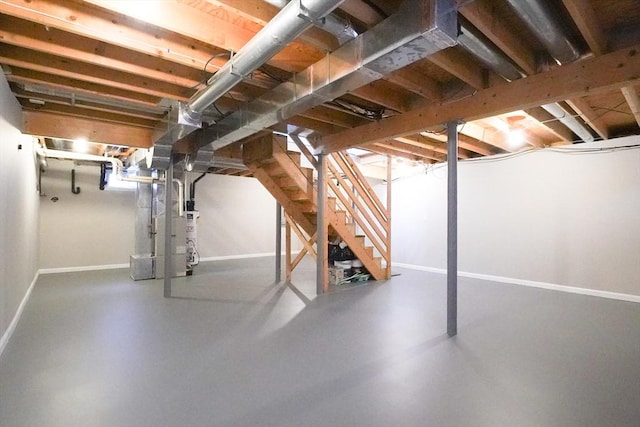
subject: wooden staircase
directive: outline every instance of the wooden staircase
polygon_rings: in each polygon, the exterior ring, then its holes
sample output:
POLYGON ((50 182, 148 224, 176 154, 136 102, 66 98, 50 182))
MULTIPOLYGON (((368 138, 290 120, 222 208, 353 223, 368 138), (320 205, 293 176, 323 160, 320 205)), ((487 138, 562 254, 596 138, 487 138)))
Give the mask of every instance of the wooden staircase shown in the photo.
MULTIPOLYGON (((328 238, 339 236, 349 247, 375 280, 390 278, 390 220, 388 210, 378 198, 347 153, 336 153, 327 156, 327 190, 328 196, 325 210, 328 238)), ((300 140, 295 141, 301 152, 288 150, 286 138, 273 135, 269 135, 243 144, 243 161, 253 174, 283 207, 287 220, 303 243, 304 247, 291 268, 292 270, 306 252, 316 256, 312 247, 316 242, 317 222, 317 185, 314 168, 301 166, 301 158, 303 154, 310 164, 317 168, 317 162, 300 140)), ((290 262, 287 266, 289 275, 290 262)))

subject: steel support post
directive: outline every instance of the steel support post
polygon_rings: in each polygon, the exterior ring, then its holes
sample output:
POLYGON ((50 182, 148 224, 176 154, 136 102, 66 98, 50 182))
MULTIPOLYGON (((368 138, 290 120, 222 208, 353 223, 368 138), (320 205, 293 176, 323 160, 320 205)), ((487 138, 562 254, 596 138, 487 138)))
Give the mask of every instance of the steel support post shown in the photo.
POLYGON ((327 228, 325 211, 326 207, 327 191, 326 178, 326 154, 319 154, 318 156, 317 205, 317 266, 316 289, 318 295, 324 293, 325 285, 328 281, 327 272, 327 247, 328 243, 327 228))
POLYGON ((171 158, 168 167, 165 173, 165 210, 164 263, 164 297, 167 298, 171 297, 172 292, 173 260, 173 247, 172 234, 173 212, 173 196, 172 192, 173 182, 173 162, 171 158))
POLYGON ((281 263, 282 241, 282 224, 281 226, 282 218, 282 208, 280 203, 276 201, 276 234, 275 257, 275 280, 278 284, 281 280, 281 263))
POLYGON ((447 125, 448 143, 447 161, 448 171, 448 210, 447 243, 448 247, 447 252, 447 333, 450 338, 457 334, 457 278, 458 274, 457 255, 457 174, 458 152, 458 144, 457 121, 449 121, 447 125))

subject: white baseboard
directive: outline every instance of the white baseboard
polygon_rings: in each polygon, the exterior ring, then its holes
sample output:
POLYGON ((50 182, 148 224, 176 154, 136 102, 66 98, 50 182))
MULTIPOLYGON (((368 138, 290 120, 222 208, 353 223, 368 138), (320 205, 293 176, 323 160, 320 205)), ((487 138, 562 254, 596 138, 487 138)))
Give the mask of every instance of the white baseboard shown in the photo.
MULTIPOLYGON (((550 283, 498 276, 484 274, 465 272, 460 271, 457 276, 477 279, 539 288, 585 295, 640 303, 640 295, 636 295, 620 293, 584 288, 556 284, 550 283)), ((446 274, 446 269, 436 268, 410 264, 398 263, 392 263, 393 266, 422 271, 432 272, 438 274, 446 274)))
MULTIPOLYGON (((39 270, 39 274, 45 274, 66 273, 73 272, 92 271, 118 269, 127 269, 131 266, 127 263, 122 264, 111 264, 103 265, 81 266, 71 267, 49 268, 43 268, 39 270)), ((200 262, 229 260, 267 257, 271 257, 275 256, 275 252, 268 253, 261 253, 247 254, 223 256, 205 257, 200 258, 200 262)), ((283 251, 282 256, 286 255, 283 251)))
POLYGON ((110 264, 104 265, 82 266, 72 267, 50 268, 43 268, 39 270, 40 275, 41 274, 66 273, 70 272, 93 271, 101 270, 122 269, 129 269, 129 263, 125 263, 123 264, 110 264))
MULTIPOLYGON (((256 258, 267 257, 275 257, 275 252, 271 252, 269 253, 258 253, 252 254, 230 255, 226 256, 204 257, 200 258, 200 262, 217 261, 229 260, 242 259, 256 258)), ((286 255, 283 251, 282 256, 286 255)))
POLYGON ((35 284, 37 282, 40 272, 36 272, 36 273, 29 287, 17 309, 15 314, 7 329, 0 338, 0 356, 1 356, 7 345, 20 319, 25 307, 27 302, 29 299, 35 284))

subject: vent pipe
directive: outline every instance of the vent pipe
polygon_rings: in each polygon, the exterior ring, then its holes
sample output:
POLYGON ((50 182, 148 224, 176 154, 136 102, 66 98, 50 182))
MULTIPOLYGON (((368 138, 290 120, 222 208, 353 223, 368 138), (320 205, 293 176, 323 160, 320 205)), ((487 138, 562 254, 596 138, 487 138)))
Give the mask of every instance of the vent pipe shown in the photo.
POLYGON ((185 105, 182 113, 192 122, 199 121, 203 111, 239 83, 248 75, 269 60, 287 44, 339 6, 343 0, 297 0, 289 3, 264 27, 248 42, 219 70, 207 81, 208 87, 194 95, 185 105))
MULTIPOLYGON (((315 26, 324 30, 333 35, 337 39, 339 44, 341 45, 358 36, 358 34, 349 21, 335 14, 329 14, 317 22, 314 22, 315 26)), ((276 7, 281 8, 287 5, 288 0, 264 0, 268 3, 276 7)))
POLYGON ((580 56, 579 48, 565 35, 560 21, 557 15, 548 8, 546 0, 505 0, 514 9, 517 14, 545 46, 553 58, 561 64, 569 63, 577 60, 580 56))
POLYGON ((488 67, 508 81, 513 81, 524 77, 524 73, 507 59, 503 54, 499 52, 492 46, 486 42, 473 31, 468 25, 462 24, 460 33, 458 36, 458 43, 470 53, 474 55, 488 67))
POLYGON ((574 117, 566 111, 557 103, 550 104, 545 104, 540 106, 552 115, 567 127, 583 141, 588 142, 594 141, 593 135, 574 117))

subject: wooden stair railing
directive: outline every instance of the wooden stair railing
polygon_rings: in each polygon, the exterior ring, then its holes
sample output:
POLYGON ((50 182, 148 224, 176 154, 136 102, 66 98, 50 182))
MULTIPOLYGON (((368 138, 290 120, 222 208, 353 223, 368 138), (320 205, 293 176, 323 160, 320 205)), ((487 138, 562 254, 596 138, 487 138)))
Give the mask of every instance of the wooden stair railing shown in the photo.
MULTIPOLYGON (((317 203, 317 184, 314 179, 314 169, 301 166, 301 155, 303 155, 313 167, 317 167, 317 161, 304 144, 298 138, 292 138, 301 152, 290 151, 284 138, 269 135, 246 143, 243 147, 243 159, 249 169, 282 206, 285 212, 287 237, 287 280, 290 280, 291 272, 306 253, 317 256, 313 247, 316 243, 317 203), (290 245, 291 229, 302 242, 303 248, 293 261, 291 260, 290 245)), ((390 220, 388 211, 347 153, 336 153, 327 156, 327 175, 328 195, 325 221, 330 235, 337 234, 346 244, 376 280, 390 278, 390 220)))

